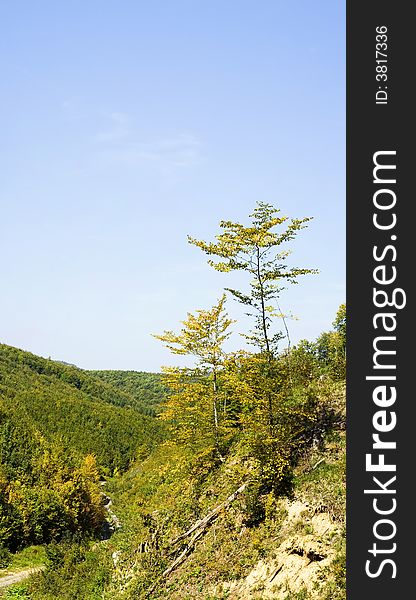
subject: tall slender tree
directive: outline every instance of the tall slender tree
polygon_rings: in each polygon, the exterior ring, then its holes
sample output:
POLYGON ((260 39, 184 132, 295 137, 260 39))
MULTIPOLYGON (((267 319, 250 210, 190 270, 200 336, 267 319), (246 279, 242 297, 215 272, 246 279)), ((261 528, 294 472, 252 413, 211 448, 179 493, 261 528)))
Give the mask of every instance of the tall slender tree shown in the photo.
POLYGON ((216 257, 220 260, 209 259, 208 263, 215 269, 222 272, 243 271, 251 276, 248 293, 236 289, 226 288, 234 297, 248 309, 248 314, 254 316, 255 322, 254 328, 246 337, 249 342, 259 347, 269 360, 276 354, 279 340, 285 336, 279 331, 272 333, 271 328, 274 317, 282 316, 277 304, 284 283, 296 283, 299 276, 318 272, 314 269, 289 267, 287 262, 290 252, 284 245, 294 239, 300 230, 306 227, 311 218, 293 219, 279 215, 280 210, 267 203, 258 202, 254 211, 250 215, 251 223, 247 226, 237 222, 227 221, 220 221, 221 233, 215 236, 216 242, 206 242, 188 236, 188 241, 203 250, 208 256, 216 257))
POLYGON ((316 273, 315 269, 291 267, 286 263, 291 251, 285 245, 294 239, 300 230, 306 227, 311 217, 299 219, 280 216, 280 210, 267 203, 258 202, 254 210, 250 215, 251 223, 247 226, 237 222, 227 221, 220 221, 221 233, 215 236, 216 242, 206 242, 188 236, 188 241, 201 249, 209 256, 217 259, 209 258, 208 263, 219 272, 243 271, 251 276, 248 293, 241 290, 226 288, 248 310, 247 314, 254 317, 254 328, 245 336, 248 342, 258 347, 260 351, 260 367, 263 372, 263 397, 267 406, 267 414, 269 435, 272 440, 275 436, 274 390, 270 389, 274 359, 277 355, 279 341, 284 337, 281 331, 273 330, 272 326, 276 317, 283 317, 277 304, 285 283, 296 283, 301 275, 316 273))

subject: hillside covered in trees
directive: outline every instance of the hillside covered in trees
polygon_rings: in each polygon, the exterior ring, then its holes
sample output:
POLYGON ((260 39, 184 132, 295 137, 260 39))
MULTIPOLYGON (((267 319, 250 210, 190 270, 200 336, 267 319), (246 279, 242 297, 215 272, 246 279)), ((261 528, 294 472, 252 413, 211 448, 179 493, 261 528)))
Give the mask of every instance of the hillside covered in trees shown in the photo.
POLYGON ((104 517, 98 485, 99 477, 124 471, 140 455, 146 455, 158 441, 160 426, 156 421, 145 416, 132 407, 135 403, 127 394, 76 368, 36 356, 9 346, 0 345, 0 544, 14 551, 28 544, 47 542, 56 539, 66 531, 93 531, 102 525, 104 517))
MULTIPOLYGON (((312 267, 290 267, 288 246, 311 219, 287 219, 271 206, 259 202, 248 225, 223 220, 213 243, 189 237, 189 242, 207 254, 209 265, 228 277, 235 270, 247 275, 247 286, 242 289, 226 288, 227 294, 243 305, 253 324, 245 334, 245 348, 229 353, 223 348, 233 332, 232 304, 223 293, 212 307, 189 312, 177 331, 167 331, 154 335, 175 354, 193 358, 191 367, 164 367, 162 377, 136 372, 85 372, 4 347, 8 367, 2 376, 4 421, 14 434, 5 442, 2 523, 11 515, 20 460, 16 440, 23 435, 23 444, 34 444, 24 470, 27 495, 30 481, 68 507, 67 482, 81 482, 88 515, 95 515, 95 524, 77 528, 71 523, 37 541, 31 538, 24 543, 50 542, 46 548, 46 569, 18 587, 9 589, 9 597, 43 600, 167 598, 172 600, 201 599, 275 598, 279 600, 343 600, 345 596, 345 384, 346 311, 342 304, 334 317, 333 328, 313 340, 291 345, 286 319, 277 303, 284 287, 316 273, 312 267), (96 500, 99 475, 107 475, 107 490, 122 526, 110 539, 100 542, 90 534, 104 518, 96 500), (67 474, 53 475, 55 446, 74 457, 67 474), (143 408, 155 410, 155 416, 144 416, 143 408), (78 537, 64 535, 64 530, 79 533, 78 537), (47 483, 41 473, 52 472, 47 483), (142 401, 146 389, 148 401, 142 401)), ((23 499, 12 509, 22 512, 23 499)))
MULTIPOLYGON (((128 394, 130 405, 144 414, 155 416, 164 400, 168 391, 163 382, 160 374, 137 371, 105 370, 88 371, 92 376, 112 385, 119 390, 128 394)), ((123 406, 128 405, 124 402, 123 406)))

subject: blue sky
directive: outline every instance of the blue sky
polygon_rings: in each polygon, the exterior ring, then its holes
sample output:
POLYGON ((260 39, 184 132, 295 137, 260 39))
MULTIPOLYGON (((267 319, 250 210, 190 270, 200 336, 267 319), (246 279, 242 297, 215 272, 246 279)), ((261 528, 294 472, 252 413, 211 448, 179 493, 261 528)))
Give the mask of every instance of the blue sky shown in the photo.
MULTIPOLYGON (((282 293, 281 308, 299 317, 289 323, 292 340, 311 339, 330 328, 339 304, 345 300, 345 66, 344 3, 331 0, 315 2, 187 0, 97 0, 62 2, 9 0, 0 6, 0 110, 1 210, 0 241, 2 293, 0 297, 1 341, 86 368, 159 370, 160 365, 178 362, 149 334, 177 328, 188 311, 211 306, 224 288, 242 281, 210 270, 201 251, 187 244, 186 235, 207 239, 215 235, 220 219, 244 220, 259 199, 274 204, 288 217, 315 216, 311 224, 293 243, 292 265, 319 268, 321 273, 282 293)), ((227 306, 234 318, 242 313, 231 298, 227 306)), ((237 333, 229 348, 242 347, 237 333)))

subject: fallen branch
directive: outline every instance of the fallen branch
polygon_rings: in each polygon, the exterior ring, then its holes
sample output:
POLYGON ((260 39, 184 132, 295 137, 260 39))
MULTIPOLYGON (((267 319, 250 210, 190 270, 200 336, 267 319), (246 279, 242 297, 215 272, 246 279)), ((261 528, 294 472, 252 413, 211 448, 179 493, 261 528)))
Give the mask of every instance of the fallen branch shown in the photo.
POLYGON ((182 552, 168 568, 162 573, 162 577, 166 577, 184 561, 187 556, 193 549, 194 545, 198 538, 202 536, 204 532, 204 529, 199 530, 189 541, 185 548, 182 552))
POLYGON ((160 579, 166 578, 171 573, 181 564, 193 550, 196 542, 204 533, 206 529, 219 515, 226 508, 246 489, 248 484, 247 482, 243 484, 224 501, 207 514, 204 518, 198 521, 188 530, 170 542, 170 546, 172 546, 192 535, 185 547, 179 555, 167 569, 163 572, 161 576, 151 587, 147 592, 146 598, 149 598, 151 594, 160 582, 160 579))
POLYGON ((196 522, 190 529, 173 540, 170 545, 174 545, 178 542, 184 539, 190 535, 195 531, 201 528, 203 529, 214 520, 223 509, 227 508, 229 504, 233 502, 246 488, 248 484, 244 483, 232 494, 223 502, 215 508, 202 519, 196 522))
POLYGON ((310 471, 312 471, 316 469, 321 463, 325 461, 325 458, 320 459, 313 467, 312 467, 310 471))

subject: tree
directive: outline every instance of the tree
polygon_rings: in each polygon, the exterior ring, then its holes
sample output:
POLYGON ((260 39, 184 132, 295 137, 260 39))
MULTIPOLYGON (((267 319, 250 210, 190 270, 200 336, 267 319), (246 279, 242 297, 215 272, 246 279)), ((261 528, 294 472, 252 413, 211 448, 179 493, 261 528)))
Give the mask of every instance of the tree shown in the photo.
POLYGON ((223 344, 231 334, 229 328, 233 322, 225 312, 225 293, 217 304, 208 310, 198 310, 195 315, 188 313, 187 319, 182 322, 183 326, 179 334, 169 331, 153 336, 162 341, 172 353, 180 355, 193 355, 196 359, 196 365, 194 369, 166 369, 167 377, 167 383, 174 392, 167 404, 167 411, 164 416, 174 417, 176 421, 181 423, 183 429, 187 427, 191 431, 201 430, 204 400, 208 398, 211 405, 211 419, 213 429, 216 449, 220 452, 220 414, 224 419, 226 412, 226 406, 220 411, 220 401, 219 376, 226 355, 223 349, 223 344))
POLYGON ((290 391, 284 383, 287 376, 287 365, 285 360, 274 359, 269 363, 265 361, 263 355, 244 352, 239 352, 229 356, 225 364, 224 385, 231 398, 238 398, 239 406, 239 421, 243 445, 252 464, 251 469, 252 476, 259 486, 259 490, 272 490, 279 491, 290 480, 292 463, 296 453, 303 444, 302 438, 314 419, 315 405, 305 386, 301 385, 290 391))
POLYGON ((294 239, 299 231, 304 228, 311 218, 291 219, 288 223, 288 217, 279 216, 280 211, 267 203, 259 202, 251 215, 251 223, 248 227, 233 221, 220 221, 220 228, 224 231, 214 237, 218 241, 208 243, 188 236, 188 241, 200 248, 209 256, 219 257, 219 261, 209 259, 208 263, 219 272, 244 271, 252 277, 249 293, 230 288, 226 288, 238 301, 248 308, 248 314, 255 317, 254 329, 245 337, 251 343, 257 346, 261 351, 262 387, 266 401, 269 426, 269 435, 273 439, 274 419, 273 394, 270 387, 272 364, 277 355, 278 343, 283 336, 280 331, 271 334, 270 330, 274 317, 283 316, 280 311, 277 302, 283 289, 282 282, 296 283, 299 276, 318 272, 313 269, 289 267, 286 262, 291 252, 286 248, 280 249, 281 246, 294 239), (275 230, 280 226, 284 226, 280 232, 275 230))
POLYGON ((327 370, 330 375, 336 379, 344 379, 346 374, 346 304, 341 304, 338 310, 335 318, 332 324, 336 331, 325 332, 316 340, 316 353, 319 361, 327 370))
POLYGON ((336 330, 340 337, 342 347, 345 353, 346 343, 346 322, 347 318, 346 311, 346 304, 344 303, 339 306, 333 325, 334 329, 336 330))
POLYGON ((318 272, 316 270, 296 267, 289 268, 286 261, 290 253, 288 249, 280 250, 280 246, 294 239, 299 231, 306 227, 311 218, 291 219, 287 224, 288 218, 279 215, 279 210, 267 203, 259 202, 251 215, 252 222, 248 227, 237 222, 221 221, 220 228, 224 231, 216 236, 216 242, 206 242, 188 236, 188 241, 203 250, 207 255, 218 257, 220 261, 209 259, 208 263, 218 271, 227 272, 240 270, 246 272, 252 276, 249 293, 234 289, 226 288, 237 300, 248 308, 248 314, 255 317, 255 327, 246 337, 249 342, 255 345, 271 359, 276 352, 278 343, 283 336, 281 332, 270 333, 273 317, 282 316, 277 301, 283 288, 282 282, 296 283, 299 276, 318 272), (285 226, 281 232, 275 231, 278 226, 285 226))

